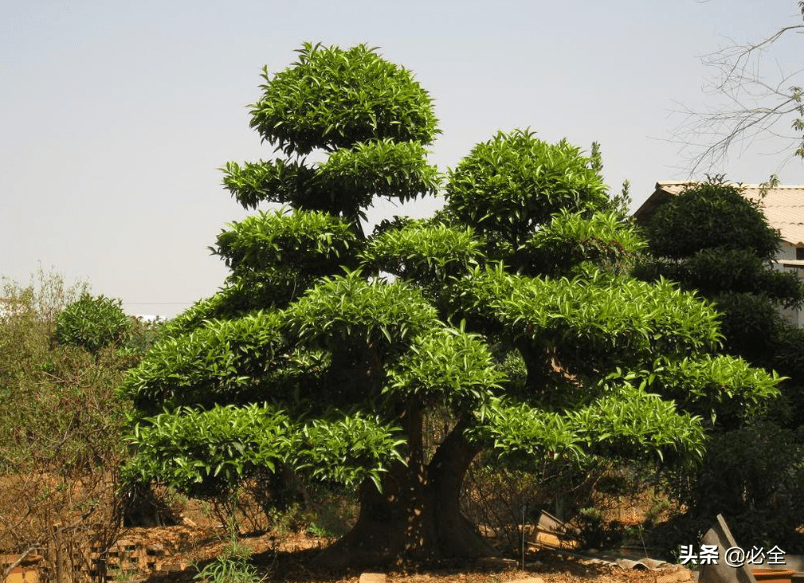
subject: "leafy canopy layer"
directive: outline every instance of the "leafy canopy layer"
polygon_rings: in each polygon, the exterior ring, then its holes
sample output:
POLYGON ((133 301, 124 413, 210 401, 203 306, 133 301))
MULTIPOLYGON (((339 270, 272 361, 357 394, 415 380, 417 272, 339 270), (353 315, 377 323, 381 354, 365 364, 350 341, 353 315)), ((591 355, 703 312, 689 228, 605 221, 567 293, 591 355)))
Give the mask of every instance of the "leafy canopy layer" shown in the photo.
POLYGON ((625 218, 611 211, 598 155, 588 157, 569 143, 547 144, 529 131, 502 132, 476 147, 447 177, 445 210, 430 220, 387 220, 366 236, 359 220, 376 195, 403 200, 438 190, 440 175, 424 158, 437 130, 430 99, 406 70, 391 64, 363 45, 350 49, 304 45, 297 63, 265 79, 262 97, 252 109, 252 127, 289 159, 226 165, 224 184, 247 209, 268 201, 288 205, 282 211, 260 212, 220 233, 214 250, 232 270, 225 287, 170 323, 165 338, 128 377, 121 390, 139 409, 130 475, 161 480, 195 492, 221 492, 255 472, 291 469, 309 478, 361 486, 363 509, 350 542, 382 539, 365 531, 379 514, 399 527, 387 528, 378 552, 463 552, 472 533, 460 531, 457 502, 462 477, 472 459, 483 449, 514 458, 562 454, 579 461, 589 456, 700 458, 705 435, 701 414, 718 404, 717 382, 728 384, 730 394, 752 399, 774 394, 777 379, 736 362, 711 360, 721 338, 713 306, 663 280, 648 284, 627 276, 628 265, 646 246, 625 218), (425 441, 424 420, 438 414, 445 433, 436 444, 425 441), (300 157, 317 149, 327 158, 314 166, 300 157), (406 537, 411 524, 421 524, 421 534, 399 543, 394 536, 406 537))

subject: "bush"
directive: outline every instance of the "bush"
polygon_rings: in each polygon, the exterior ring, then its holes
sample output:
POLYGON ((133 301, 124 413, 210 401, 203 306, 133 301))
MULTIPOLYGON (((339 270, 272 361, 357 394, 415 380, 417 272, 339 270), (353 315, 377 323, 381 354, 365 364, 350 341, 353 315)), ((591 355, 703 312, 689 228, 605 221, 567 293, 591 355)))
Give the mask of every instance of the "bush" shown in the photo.
POLYGON ((94 354, 103 348, 112 344, 117 344, 125 339, 129 326, 129 319, 121 308, 121 301, 108 298, 103 296, 93 297, 85 292, 79 300, 66 307, 56 318, 56 339, 62 344, 80 347, 94 354))
POLYGON ((688 544, 700 529, 707 530, 715 521, 717 514, 723 514, 735 538, 743 548, 779 546, 789 553, 804 551, 804 536, 796 531, 804 522, 804 491, 800 488, 804 480, 804 448, 801 444, 801 437, 793 431, 768 423, 745 427, 713 436, 708 447, 706 463, 700 467, 694 480, 689 481, 685 475, 675 482, 676 494, 690 510, 682 522, 678 544, 688 544))
POLYGON ((718 182, 707 182, 694 185, 667 204, 659 208, 649 222, 648 228, 650 249, 657 256, 679 259, 687 257, 701 250, 718 248, 740 250, 749 250, 764 260, 772 259, 780 245, 780 234, 770 227, 759 205, 743 197, 738 187, 718 182))
POLYGON ((126 370, 137 363, 140 353, 118 350, 113 345, 125 316, 119 317, 119 303, 86 295, 86 284, 67 287, 60 275, 40 273, 39 281, 25 287, 7 281, 2 294, 8 299, 5 311, 0 316, 0 547, 7 552, 25 553, 37 548, 45 557, 43 577, 55 577, 55 569, 60 568, 66 583, 92 568, 88 556, 75 550, 87 551, 92 547, 106 549, 115 541, 119 531, 122 508, 118 476, 123 454, 121 434, 126 422, 128 403, 114 394, 126 370), (73 341, 53 342, 60 323, 63 338, 81 338, 78 306, 100 307, 95 314, 104 315, 108 333, 88 334, 89 347, 73 341))

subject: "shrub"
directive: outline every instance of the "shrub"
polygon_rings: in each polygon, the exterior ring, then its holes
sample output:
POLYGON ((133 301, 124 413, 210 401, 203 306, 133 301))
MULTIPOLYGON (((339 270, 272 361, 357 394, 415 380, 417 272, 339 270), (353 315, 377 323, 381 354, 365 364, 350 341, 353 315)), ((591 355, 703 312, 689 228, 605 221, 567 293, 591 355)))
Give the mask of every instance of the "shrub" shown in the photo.
POLYGON ((76 346, 83 348, 94 354, 104 347, 121 342, 126 336, 129 326, 129 319, 121 308, 121 301, 107 298, 102 295, 95 297, 85 293, 79 300, 66 307, 56 318, 56 338, 60 344, 76 346))
POLYGON ((675 481, 675 493, 690 510, 682 520, 677 521, 676 532, 681 535, 675 544, 686 544, 701 530, 709 529, 718 513, 724 515, 735 538, 743 548, 779 545, 788 553, 801 552, 804 548, 804 536, 796 531, 804 522, 804 491, 800 488, 804 480, 804 448, 801 444, 801 435, 768 422, 745 427, 713 436, 708 446, 707 462, 700 467, 694 480, 682 475, 675 481))
MULTIPOLYGON (((59 323, 63 334, 81 339, 80 306, 100 307, 96 314, 106 314, 106 323, 125 322, 117 301, 88 296, 85 283, 68 288, 60 275, 40 273, 38 281, 26 287, 8 281, 3 289, 7 307, 0 317, 0 547, 8 552, 27 553, 35 549, 45 557, 43 577, 55 577, 54 569, 60 568, 65 583, 90 572, 89 557, 73 551, 109 547, 118 536, 123 500, 119 494, 118 470, 123 454, 121 431, 126 422, 127 402, 114 394, 126 369, 136 364, 142 353, 118 350, 106 341, 90 344, 93 351, 77 342, 53 343, 59 323)), ((108 330, 120 330, 109 324, 108 330)))

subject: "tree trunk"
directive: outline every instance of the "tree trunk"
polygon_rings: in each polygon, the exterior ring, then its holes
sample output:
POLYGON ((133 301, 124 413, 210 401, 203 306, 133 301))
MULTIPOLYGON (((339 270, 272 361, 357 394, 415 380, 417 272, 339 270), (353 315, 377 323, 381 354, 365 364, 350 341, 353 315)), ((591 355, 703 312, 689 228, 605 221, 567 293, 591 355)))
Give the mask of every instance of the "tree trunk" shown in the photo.
POLYGON ((317 562, 332 566, 365 566, 391 562, 396 563, 416 562, 455 557, 473 558, 497 555, 496 551, 486 542, 460 512, 459 499, 464 476, 472 460, 480 449, 468 443, 463 434, 466 424, 459 423, 440 446, 427 467, 422 462, 421 413, 415 406, 408 409, 406 427, 409 439, 409 454, 406 466, 399 464, 391 469, 383 480, 383 491, 379 492, 372 481, 366 480, 359 489, 361 507, 357 522, 352 530, 318 557, 317 562))

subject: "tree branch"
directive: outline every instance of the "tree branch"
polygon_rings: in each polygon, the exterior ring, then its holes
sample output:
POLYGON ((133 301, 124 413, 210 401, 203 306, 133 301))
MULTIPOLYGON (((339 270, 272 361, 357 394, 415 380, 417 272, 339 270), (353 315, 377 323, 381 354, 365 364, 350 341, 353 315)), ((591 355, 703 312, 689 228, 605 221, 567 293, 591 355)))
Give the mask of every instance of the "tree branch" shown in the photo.
MULTIPOLYGON (((763 135, 773 136, 788 141, 795 149, 791 156, 804 156, 804 141, 800 129, 804 112, 801 97, 801 83, 796 82, 802 69, 786 75, 779 66, 778 83, 769 83, 765 78, 768 69, 762 65, 762 56, 783 37, 791 33, 804 34, 804 23, 782 27, 759 42, 747 44, 736 43, 702 58, 702 62, 717 71, 709 81, 708 93, 725 99, 726 103, 712 106, 703 111, 682 107, 681 112, 687 117, 674 131, 674 141, 681 145, 680 152, 690 152, 688 169, 691 176, 702 168, 709 169, 726 159, 737 143, 746 148, 763 135), (788 120, 794 132, 777 130, 777 123, 788 120)), ((804 2, 799 3, 804 20, 804 2)))
MULTIPOLYGON (((0 582, 5 582, 13 570, 25 561, 28 555, 41 546, 50 538, 57 538, 53 535, 45 535, 33 543, 19 556, 17 560, 4 569, 0 578, 0 582)), ((56 530, 55 535, 59 535, 63 532, 75 529, 81 525, 95 510, 97 506, 93 505, 86 511, 72 524, 60 527, 56 530)))

